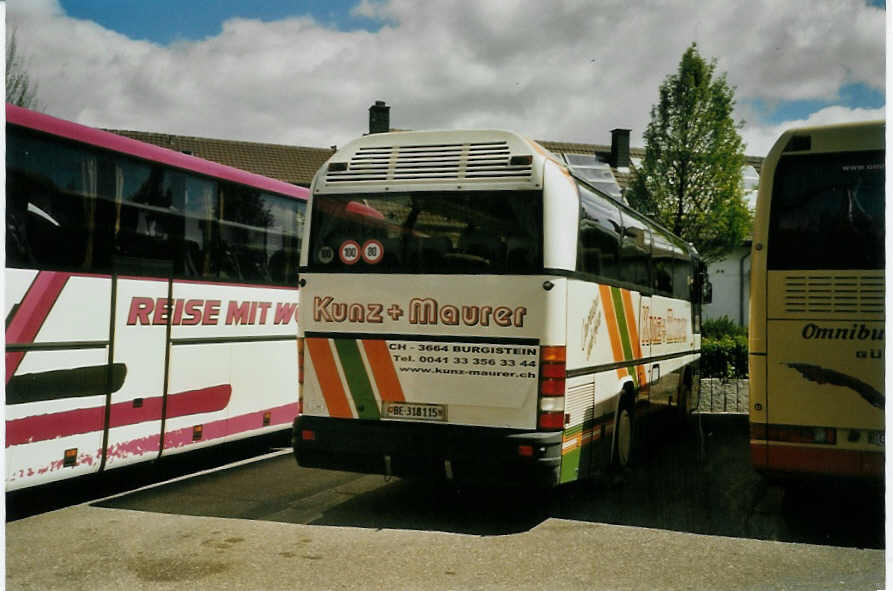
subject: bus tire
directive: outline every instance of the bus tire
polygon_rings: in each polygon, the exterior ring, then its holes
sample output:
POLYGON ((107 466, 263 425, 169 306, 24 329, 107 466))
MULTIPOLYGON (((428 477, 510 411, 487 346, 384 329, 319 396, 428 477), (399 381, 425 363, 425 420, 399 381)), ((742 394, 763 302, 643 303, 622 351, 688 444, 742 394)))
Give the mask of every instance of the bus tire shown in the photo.
POLYGON ((611 462, 611 467, 613 471, 618 472, 630 467, 633 447, 634 435, 634 413, 633 406, 628 397, 624 396, 621 401, 619 406, 615 424, 615 436, 611 462))

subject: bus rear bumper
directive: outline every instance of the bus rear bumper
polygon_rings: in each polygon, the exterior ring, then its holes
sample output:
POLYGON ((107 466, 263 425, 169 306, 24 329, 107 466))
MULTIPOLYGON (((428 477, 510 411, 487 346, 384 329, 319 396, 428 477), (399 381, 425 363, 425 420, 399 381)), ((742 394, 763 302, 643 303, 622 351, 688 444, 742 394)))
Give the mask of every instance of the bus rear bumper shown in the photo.
POLYGON ((754 470, 776 476, 787 476, 815 474, 846 477, 869 478, 883 478, 885 459, 883 452, 835 449, 792 445, 768 445, 764 442, 751 442, 751 460, 754 470))
POLYGON ((422 477, 468 483, 492 483, 551 487, 559 484, 562 438, 562 432, 538 432, 493 428, 395 421, 371 421, 305 416, 298 416, 294 422, 293 441, 295 458, 300 466, 406 477, 422 477))

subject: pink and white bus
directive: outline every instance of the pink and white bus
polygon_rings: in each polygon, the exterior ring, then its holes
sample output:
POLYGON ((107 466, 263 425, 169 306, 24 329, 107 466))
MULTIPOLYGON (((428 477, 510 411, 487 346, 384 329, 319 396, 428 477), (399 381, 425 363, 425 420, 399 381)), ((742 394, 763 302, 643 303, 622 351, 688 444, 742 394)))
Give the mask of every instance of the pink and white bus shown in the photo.
POLYGON ((298 410, 298 371, 296 362, 297 270, 307 191, 303 188, 13 106, 6 105, 6 259, 5 282, 6 342, 5 419, 6 487, 7 491, 100 471, 233 440, 289 428, 298 410))

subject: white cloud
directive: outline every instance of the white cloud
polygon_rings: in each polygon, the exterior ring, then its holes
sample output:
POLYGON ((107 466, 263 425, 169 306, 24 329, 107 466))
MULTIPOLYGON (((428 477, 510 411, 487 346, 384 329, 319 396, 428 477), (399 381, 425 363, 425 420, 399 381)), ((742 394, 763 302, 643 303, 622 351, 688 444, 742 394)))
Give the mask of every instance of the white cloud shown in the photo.
MULTIPOLYGON (((479 2, 358 1, 352 14, 380 20, 380 31, 336 31, 307 17, 268 22, 239 18, 226 21, 220 34, 200 41, 182 41, 166 46, 129 39, 91 22, 68 18, 55 0, 31 0, 8 5, 7 23, 18 30, 19 45, 32 56, 32 70, 39 83, 40 98, 51 114, 97 126, 317 146, 343 143, 367 130, 368 106, 376 99, 390 103, 392 127, 406 128, 504 127, 541 139, 610 143, 610 128, 631 127, 633 145, 639 145, 661 82, 676 69, 681 53, 695 40, 704 56, 717 58, 719 71, 727 71, 740 105, 750 100, 835 99, 841 84, 858 83, 884 88, 884 13, 854 0, 822 3, 764 0, 748 3, 675 0, 632 11, 624 0, 568 1, 544 7, 521 1, 479 2)), ((775 129, 750 122, 742 131, 751 153, 772 141, 766 139, 775 129)))

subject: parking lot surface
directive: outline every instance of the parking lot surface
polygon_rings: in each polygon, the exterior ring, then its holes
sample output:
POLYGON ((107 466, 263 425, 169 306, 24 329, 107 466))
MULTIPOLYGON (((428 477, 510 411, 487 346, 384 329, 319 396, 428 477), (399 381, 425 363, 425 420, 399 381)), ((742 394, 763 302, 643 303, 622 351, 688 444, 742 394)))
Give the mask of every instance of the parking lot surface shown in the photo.
POLYGON ((299 468, 287 451, 220 469, 10 521, 6 530, 7 589, 18 589, 718 589, 880 589, 884 587, 883 498, 872 486, 778 487, 753 473, 746 461, 746 420, 727 416, 690 424, 648 428, 637 449, 637 467, 617 478, 563 488, 548 496, 520 490, 458 490, 438 484, 299 468))

